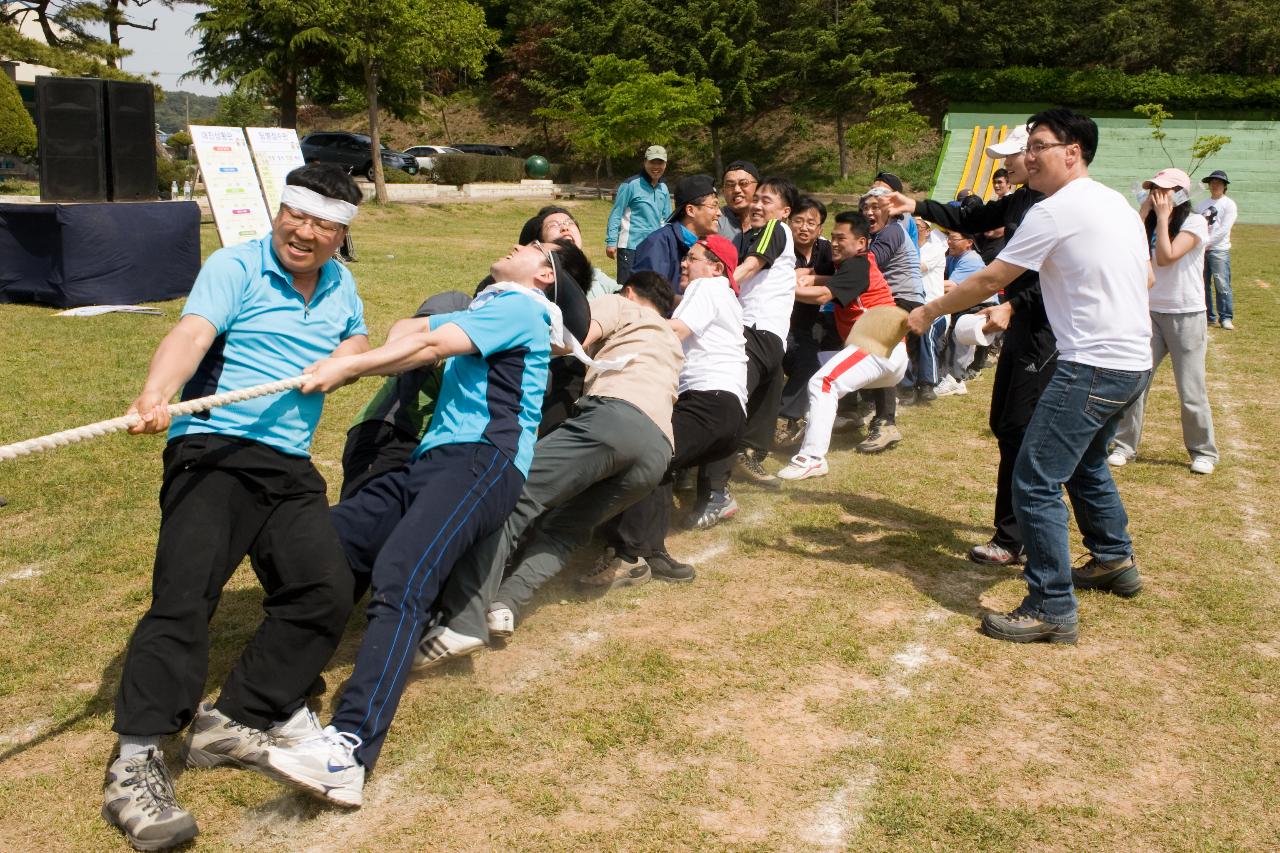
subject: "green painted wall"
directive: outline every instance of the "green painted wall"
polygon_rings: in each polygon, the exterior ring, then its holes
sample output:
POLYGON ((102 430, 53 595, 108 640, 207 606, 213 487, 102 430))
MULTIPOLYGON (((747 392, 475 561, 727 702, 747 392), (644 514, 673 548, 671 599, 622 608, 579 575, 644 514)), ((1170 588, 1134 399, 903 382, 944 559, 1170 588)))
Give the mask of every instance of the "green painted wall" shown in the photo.
MULTIPOLYGON (((1094 116, 1100 128, 1099 150, 1090 169, 1091 176, 1133 199, 1133 192, 1141 181, 1172 164, 1185 170, 1190 164, 1189 144, 1199 135, 1218 134, 1230 136, 1233 141, 1196 171, 1193 197, 1197 201, 1209 195, 1199 180, 1217 168, 1226 171, 1231 181, 1229 193, 1238 204, 1241 223, 1280 223, 1280 121, 1258 117, 1246 119, 1223 117, 1176 118, 1166 121, 1164 145, 1173 156, 1173 164, 1154 138, 1144 117, 1120 113, 1100 113, 1094 116)), ((1036 105, 991 105, 947 114, 943 124, 948 136, 932 197, 943 200, 952 198, 961 177, 973 126, 1019 124, 1035 111, 1036 105)))

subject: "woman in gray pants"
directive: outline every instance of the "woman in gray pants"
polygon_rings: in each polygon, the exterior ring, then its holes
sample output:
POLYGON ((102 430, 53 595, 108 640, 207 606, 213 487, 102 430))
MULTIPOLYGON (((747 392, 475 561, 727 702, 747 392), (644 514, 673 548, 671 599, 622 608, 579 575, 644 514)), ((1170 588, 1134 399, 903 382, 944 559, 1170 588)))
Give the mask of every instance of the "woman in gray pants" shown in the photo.
MULTIPOLYGON (((1155 282, 1150 292, 1154 373, 1167 353, 1170 358, 1180 402, 1183 439, 1191 458, 1192 473, 1211 474, 1219 458, 1214 438, 1212 416, 1207 395, 1205 364, 1207 344, 1207 324, 1202 289, 1202 272, 1209 227, 1203 216, 1192 212, 1189 196, 1190 178, 1181 170, 1172 168, 1163 170, 1142 185, 1150 192, 1141 209, 1151 247, 1155 282)), ((1146 393, 1132 406, 1121 421, 1108 462, 1113 466, 1124 465, 1134 457, 1142 433, 1146 393)))

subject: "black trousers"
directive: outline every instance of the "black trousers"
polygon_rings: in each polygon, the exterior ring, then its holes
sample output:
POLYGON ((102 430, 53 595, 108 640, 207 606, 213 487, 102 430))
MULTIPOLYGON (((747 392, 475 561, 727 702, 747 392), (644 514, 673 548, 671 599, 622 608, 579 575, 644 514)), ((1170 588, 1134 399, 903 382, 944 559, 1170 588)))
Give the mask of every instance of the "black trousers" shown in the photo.
POLYGON ((1013 553, 1019 553, 1023 547, 1020 529, 1013 511, 1012 488, 1012 473, 1027 426, 1046 385, 1052 376, 1057 362, 1056 341, 1046 321, 1041 324, 1028 323, 1016 310, 1002 342, 1001 356, 996 363, 990 411, 989 424, 998 442, 999 454, 994 520, 996 543, 1013 553))
POLYGON ((344 478, 340 493, 340 500, 347 500, 369 482, 382 474, 406 465, 420 442, 418 438, 386 421, 374 420, 355 425, 349 430, 343 453, 342 462, 344 478))
POLYGON ((778 417, 796 420, 805 417, 808 407, 808 383, 819 367, 819 348, 813 328, 805 330, 793 329, 788 338, 788 344, 783 360, 783 369, 786 377, 780 399, 778 417))
POLYGON ((337 646, 352 606, 352 577, 329 516, 325 483, 308 458, 289 456, 255 441, 211 434, 178 437, 164 451, 164 480, 160 495, 162 519, 153 573, 152 604, 137 626, 129 644, 115 706, 114 731, 129 735, 162 735, 179 731, 189 723, 204 692, 209 650, 208 624, 219 603, 222 588, 247 554, 266 593, 263 620, 224 683, 216 708, 237 722, 264 730, 300 708, 337 646))
POLYGON ((739 445, 733 448, 722 458, 707 463, 699 474, 700 486, 707 484, 710 489, 721 490, 727 486, 738 450, 748 448, 763 453, 771 448, 775 433, 777 416, 785 383, 782 367, 785 351, 784 342, 774 334, 751 327, 744 327, 745 349, 748 360, 747 371, 747 413, 739 445))
MULTIPOLYGON (((645 557, 665 549, 665 537, 669 528, 673 497, 673 472, 721 458, 736 451, 745 417, 738 396, 726 391, 687 391, 679 396, 673 408, 672 419, 674 450, 671 465, 660 483, 649 495, 630 506, 603 526, 606 542, 617 550, 630 555, 645 557)), ((698 494, 704 498, 710 489, 706 473, 699 472, 698 494)))

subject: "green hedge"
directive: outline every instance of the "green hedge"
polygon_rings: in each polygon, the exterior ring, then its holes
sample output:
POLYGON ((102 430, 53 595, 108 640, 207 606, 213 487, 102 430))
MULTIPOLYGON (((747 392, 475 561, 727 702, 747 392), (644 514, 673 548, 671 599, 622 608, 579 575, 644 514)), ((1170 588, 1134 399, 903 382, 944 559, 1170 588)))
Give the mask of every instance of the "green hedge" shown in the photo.
POLYGON ((474 154, 453 154, 437 156, 434 161, 437 181, 442 184, 459 185, 477 182, 517 182, 524 178, 524 160, 512 157, 504 157, 474 154))
POLYGON ((1046 102, 1082 107, 1126 109, 1141 103, 1159 103, 1170 109, 1202 108, 1207 109, 1280 108, 1280 77, 1250 77, 1222 74, 1171 74, 1155 71, 1132 74, 1108 69, 1080 70, 1015 66, 1003 69, 970 69, 945 71, 934 77, 931 83, 953 100, 983 102, 1046 102))

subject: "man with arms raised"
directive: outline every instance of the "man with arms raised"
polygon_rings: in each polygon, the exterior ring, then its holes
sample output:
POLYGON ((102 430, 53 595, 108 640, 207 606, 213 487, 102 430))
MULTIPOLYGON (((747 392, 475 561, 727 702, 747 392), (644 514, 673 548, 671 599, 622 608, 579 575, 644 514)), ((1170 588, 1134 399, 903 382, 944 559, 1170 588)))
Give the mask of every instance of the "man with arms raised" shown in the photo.
POLYGON ((1089 118, 1061 108, 1031 116, 1025 159, 1029 185, 1047 196, 1027 213, 1012 240, 993 263, 941 297, 913 311, 908 322, 917 333, 925 331, 936 317, 968 308, 1004 288, 1027 269, 1038 270, 1046 310, 1060 349, 1059 361, 1029 423, 1013 472, 1013 503, 1026 546, 1028 596, 1009 614, 988 613, 982 629, 993 638, 1017 642, 1076 642, 1078 605, 1072 586, 1133 596, 1142 588, 1127 529, 1128 519, 1106 462, 1107 449, 1125 409, 1142 393, 1150 376, 1152 363, 1147 293, 1152 277, 1143 225, 1124 197, 1090 178, 1087 170, 1097 148, 1097 125, 1089 118), (1091 558, 1082 568, 1072 571, 1066 508, 1060 492, 1065 484, 1091 558))
POLYGON ((289 173, 270 235, 215 252, 204 265, 176 325, 155 352, 144 388, 130 409, 142 417, 131 433, 169 432, 160 497, 161 523, 153 571, 152 602, 130 639, 116 701, 114 729, 119 735, 119 754, 107 769, 102 814, 139 849, 159 850, 187 842, 198 833, 194 817, 177 803, 160 746, 161 737, 190 726, 187 762, 193 766, 262 766, 268 742, 320 731, 304 702, 340 638, 352 605, 352 581, 329 515, 325 483, 307 453, 324 400, 292 390, 170 420, 167 405, 178 389, 189 399, 293 377, 319 358, 359 354, 369 349, 362 307, 351 274, 333 258, 362 197, 349 176, 331 164, 311 164, 289 173), (264 619, 224 683, 217 701, 196 709, 205 689, 209 646, 208 626, 224 585, 247 554, 265 591, 264 619))

